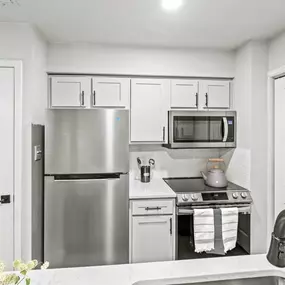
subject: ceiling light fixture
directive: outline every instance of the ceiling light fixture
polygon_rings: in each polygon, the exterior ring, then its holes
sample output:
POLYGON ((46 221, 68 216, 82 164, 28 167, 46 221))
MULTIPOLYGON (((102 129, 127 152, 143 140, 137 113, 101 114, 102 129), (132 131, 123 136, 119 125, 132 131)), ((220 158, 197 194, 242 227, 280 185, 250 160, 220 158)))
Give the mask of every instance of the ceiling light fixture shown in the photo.
POLYGON ((182 6, 183 2, 183 0, 162 0, 162 6, 164 9, 169 11, 176 10, 182 6))

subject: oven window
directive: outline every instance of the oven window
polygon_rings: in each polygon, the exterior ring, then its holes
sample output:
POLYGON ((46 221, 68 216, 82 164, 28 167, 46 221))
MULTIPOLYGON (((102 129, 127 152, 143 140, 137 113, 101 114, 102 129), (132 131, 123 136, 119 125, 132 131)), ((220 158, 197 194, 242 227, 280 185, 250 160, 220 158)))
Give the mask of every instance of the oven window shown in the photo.
POLYGON ((174 116, 173 121, 173 140, 178 143, 181 142, 223 142, 223 117, 208 117, 186 116, 174 116))

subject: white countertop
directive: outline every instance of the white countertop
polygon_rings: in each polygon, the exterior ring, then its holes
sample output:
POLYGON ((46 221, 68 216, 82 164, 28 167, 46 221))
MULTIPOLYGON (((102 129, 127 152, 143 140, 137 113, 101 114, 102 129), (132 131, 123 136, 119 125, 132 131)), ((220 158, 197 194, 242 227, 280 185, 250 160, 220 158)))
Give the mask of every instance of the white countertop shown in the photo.
POLYGON ((178 284, 209 281, 255 277, 270 276, 276 276, 285 278, 285 269, 281 269, 273 266, 267 261, 265 255, 253 255, 249 256, 227 257, 191 260, 164 262, 137 264, 133 264, 106 266, 59 269, 50 269, 42 271, 38 270, 30 273, 33 285, 90 285, 88 284, 97 285, 159 285, 178 284))
POLYGON ((161 198, 175 198, 176 196, 175 192, 169 187, 159 175, 153 177, 149 183, 143 183, 139 180, 136 180, 134 174, 130 174, 129 194, 129 198, 132 199, 140 199, 161 198))

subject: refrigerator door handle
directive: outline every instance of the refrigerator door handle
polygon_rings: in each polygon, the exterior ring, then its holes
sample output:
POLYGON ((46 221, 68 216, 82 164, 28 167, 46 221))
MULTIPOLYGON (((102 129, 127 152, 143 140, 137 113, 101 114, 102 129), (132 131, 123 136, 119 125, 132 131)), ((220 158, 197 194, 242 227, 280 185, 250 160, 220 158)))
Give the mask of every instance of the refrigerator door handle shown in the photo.
POLYGON ((49 176, 53 176, 55 181, 88 181, 107 180, 119 180, 124 173, 109 173, 111 174, 105 173, 107 174, 65 174, 47 175, 49 176))

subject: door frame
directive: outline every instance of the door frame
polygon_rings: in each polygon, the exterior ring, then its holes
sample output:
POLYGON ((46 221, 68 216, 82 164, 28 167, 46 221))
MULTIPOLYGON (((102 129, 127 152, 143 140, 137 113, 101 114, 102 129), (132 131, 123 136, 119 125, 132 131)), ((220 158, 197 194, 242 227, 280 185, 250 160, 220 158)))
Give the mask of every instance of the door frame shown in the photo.
POLYGON ((268 162, 268 178, 267 189, 268 187, 267 196, 268 205, 267 222, 267 247, 269 246, 271 238, 271 234, 274 226, 275 200, 275 180, 274 182, 275 170, 274 162, 275 156, 275 143, 274 120, 274 102, 275 94, 274 83, 275 79, 280 77, 285 76, 285 65, 277 69, 272 70, 268 72, 267 87, 268 90, 267 95, 267 105, 268 119, 267 123, 268 131, 268 136, 267 140, 268 146, 267 158, 268 162))
POLYGON ((22 191, 22 102, 23 82, 22 78, 23 74, 23 65, 21 60, 10 60, 0 59, 0 68, 14 68, 14 190, 13 204, 14 218, 14 238, 13 259, 21 258, 21 205, 22 197, 21 193, 22 191))

